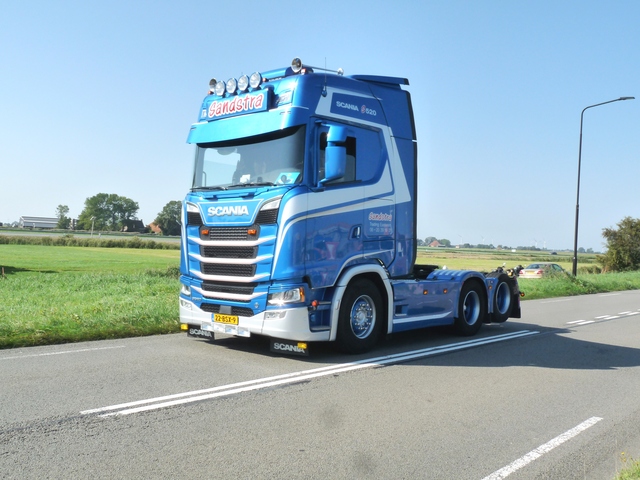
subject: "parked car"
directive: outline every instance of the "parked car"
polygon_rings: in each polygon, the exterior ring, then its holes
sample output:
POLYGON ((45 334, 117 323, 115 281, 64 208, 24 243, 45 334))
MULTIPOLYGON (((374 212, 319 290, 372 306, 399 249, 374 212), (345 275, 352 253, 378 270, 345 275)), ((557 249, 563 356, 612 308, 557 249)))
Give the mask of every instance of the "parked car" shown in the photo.
POLYGON ((519 276, 521 278, 541 278, 544 276, 565 273, 565 270, 559 265, 555 263, 545 262, 537 262, 529 265, 520 271, 519 276))

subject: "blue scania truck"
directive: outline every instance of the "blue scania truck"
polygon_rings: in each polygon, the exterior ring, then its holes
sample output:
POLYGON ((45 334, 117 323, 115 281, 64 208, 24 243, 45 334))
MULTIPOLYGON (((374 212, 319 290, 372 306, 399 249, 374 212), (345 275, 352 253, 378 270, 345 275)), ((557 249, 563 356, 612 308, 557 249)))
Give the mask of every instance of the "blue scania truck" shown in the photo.
POLYGON ((416 232, 418 199, 416 134, 407 79, 372 75, 347 75, 305 65, 297 57, 288 67, 224 81, 211 80, 196 123, 191 128, 187 142, 195 145, 193 184, 183 203, 181 260, 180 325, 189 335, 213 340, 216 333, 245 337, 256 335, 270 337, 273 351, 307 354, 309 342, 334 342, 344 352, 359 353, 372 349, 381 335, 425 327, 451 325, 462 335, 476 335, 482 324, 520 317, 520 294, 516 277, 500 271, 489 273, 441 269, 435 266, 416 264, 417 252, 416 232))

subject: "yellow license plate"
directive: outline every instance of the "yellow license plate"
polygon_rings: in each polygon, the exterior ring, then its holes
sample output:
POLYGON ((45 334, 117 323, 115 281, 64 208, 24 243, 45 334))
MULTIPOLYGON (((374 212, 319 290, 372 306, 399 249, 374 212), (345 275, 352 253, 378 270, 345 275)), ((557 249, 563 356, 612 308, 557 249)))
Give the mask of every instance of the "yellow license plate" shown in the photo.
POLYGON ((226 324, 238 325, 238 316, 232 315, 227 315, 214 313, 213 318, 214 322, 226 324))

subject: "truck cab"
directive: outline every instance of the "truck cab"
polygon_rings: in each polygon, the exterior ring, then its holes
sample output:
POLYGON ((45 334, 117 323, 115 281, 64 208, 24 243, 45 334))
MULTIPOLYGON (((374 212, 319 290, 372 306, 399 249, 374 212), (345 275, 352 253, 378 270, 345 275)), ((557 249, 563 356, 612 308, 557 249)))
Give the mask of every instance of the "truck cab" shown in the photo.
POLYGON ((346 76, 305 66, 297 57, 288 68, 212 82, 187 139, 195 148, 193 184, 183 203, 180 311, 181 327, 192 335, 212 339, 219 333, 241 336, 262 335, 272 338, 272 345, 290 345, 289 350, 308 351, 308 341, 335 341, 342 350, 355 353, 371 350, 382 333, 453 323, 462 334, 474 334, 483 322, 501 320, 520 314, 517 281, 507 275, 488 277, 478 272, 442 270, 416 264, 417 146, 410 95, 404 78, 363 75, 346 76))

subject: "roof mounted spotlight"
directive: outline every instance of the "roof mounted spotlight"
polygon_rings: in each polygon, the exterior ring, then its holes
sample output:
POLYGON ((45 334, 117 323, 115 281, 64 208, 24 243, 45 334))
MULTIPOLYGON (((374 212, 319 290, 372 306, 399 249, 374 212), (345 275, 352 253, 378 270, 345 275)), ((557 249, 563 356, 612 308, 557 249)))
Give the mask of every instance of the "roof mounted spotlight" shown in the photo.
POLYGON ((333 70, 325 68, 311 66, 309 65, 303 65, 301 60, 299 57, 295 57, 292 61, 291 68, 294 74, 303 73, 308 73, 307 70, 312 71, 317 70, 335 73, 341 76, 344 75, 344 71, 341 67, 337 70, 333 70))
POLYGON ((248 89, 249 85, 249 77, 246 75, 242 75, 238 80, 237 85, 238 89, 240 92, 244 92, 248 89))
POLYGON ((210 94, 214 93, 217 80, 214 78, 212 78, 209 83, 209 94, 210 94))
POLYGON ((225 91, 226 85, 224 81, 217 81, 215 87, 215 94, 222 97, 223 96, 225 91))
POLYGON ((255 72, 250 76, 249 81, 249 85, 251 89, 255 89, 259 88, 262 83, 263 79, 262 75, 258 72, 255 72))
POLYGON ((238 81, 234 78, 230 78, 226 83, 226 91, 231 95, 237 92, 237 88, 238 81))
POLYGON ((297 74, 298 73, 302 70, 303 65, 301 59, 297 57, 296 57, 292 60, 291 65, 292 71, 297 74))

